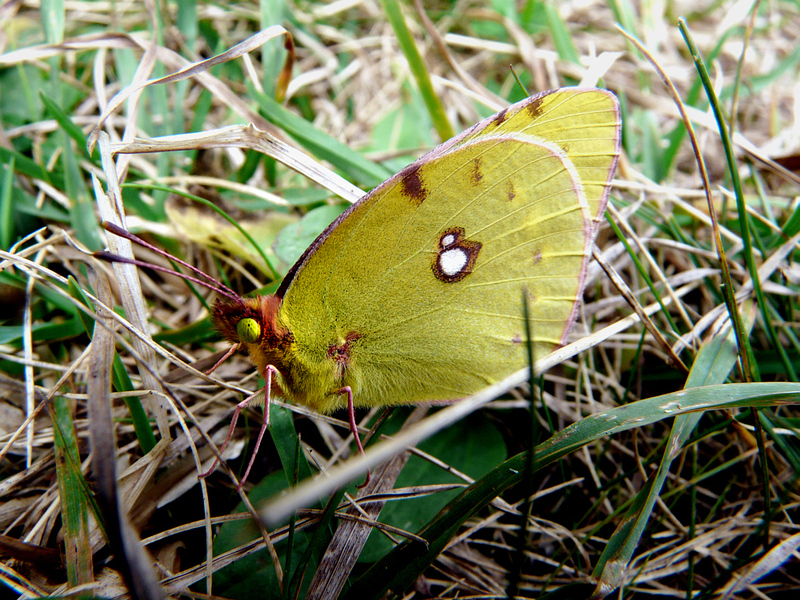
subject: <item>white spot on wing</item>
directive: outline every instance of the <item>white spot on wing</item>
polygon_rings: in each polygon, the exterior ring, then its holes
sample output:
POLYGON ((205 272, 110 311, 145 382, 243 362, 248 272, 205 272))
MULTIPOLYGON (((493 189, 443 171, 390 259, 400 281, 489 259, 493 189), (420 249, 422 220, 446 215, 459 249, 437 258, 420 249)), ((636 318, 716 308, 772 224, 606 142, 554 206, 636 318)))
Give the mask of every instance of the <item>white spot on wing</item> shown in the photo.
POLYGON ((449 277, 455 277, 462 271, 467 264, 469 258, 466 252, 462 249, 457 247, 452 249, 442 251, 439 256, 439 264, 442 272, 449 277))
POLYGON ((446 235, 441 238, 441 246, 445 248, 455 243, 457 237, 453 234, 451 233, 446 235))

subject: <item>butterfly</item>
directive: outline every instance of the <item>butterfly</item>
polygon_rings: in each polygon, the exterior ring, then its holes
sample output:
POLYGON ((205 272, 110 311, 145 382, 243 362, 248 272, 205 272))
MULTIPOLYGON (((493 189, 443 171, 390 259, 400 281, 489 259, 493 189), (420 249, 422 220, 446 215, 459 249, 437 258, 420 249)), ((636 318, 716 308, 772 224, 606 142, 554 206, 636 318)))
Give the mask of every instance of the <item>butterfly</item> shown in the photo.
MULTIPOLYGON (((242 297, 224 287, 212 310, 212 319, 222 336, 247 353, 265 380, 265 418, 253 456, 268 424, 268 405, 273 395, 326 414, 346 407, 356 442, 363 452, 355 423, 355 408, 456 401, 526 366, 528 353, 522 294, 528 303, 534 355, 543 356, 566 342, 577 315, 594 240, 605 209, 620 150, 621 122, 619 103, 611 92, 592 88, 565 88, 534 95, 493 115, 429 152, 371 191, 341 214, 309 247, 285 277, 274 296, 242 297)), ((250 402, 250 398, 236 408, 231 433, 240 410, 250 402)))

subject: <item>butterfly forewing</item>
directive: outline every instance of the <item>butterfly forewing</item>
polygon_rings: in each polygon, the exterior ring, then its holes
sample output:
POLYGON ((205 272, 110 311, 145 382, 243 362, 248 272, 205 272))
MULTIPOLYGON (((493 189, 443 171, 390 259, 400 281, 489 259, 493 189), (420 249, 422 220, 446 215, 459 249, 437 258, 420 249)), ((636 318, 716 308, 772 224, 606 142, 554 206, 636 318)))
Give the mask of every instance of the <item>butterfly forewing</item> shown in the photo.
POLYGON ((350 384, 356 405, 401 404, 428 401, 447 401, 462 397, 525 366, 527 353, 522 312, 523 292, 530 304, 535 351, 542 356, 564 341, 575 317, 598 218, 605 207, 608 185, 618 152, 619 116, 614 96, 597 90, 564 90, 528 99, 490 118, 430 153, 377 188, 348 211, 297 270, 283 300, 279 314, 294 334, 299 377, 310 378, 321 391, 318 399, 306 399, 314 407, 325 412, 343 404, 338 389, 350 384))

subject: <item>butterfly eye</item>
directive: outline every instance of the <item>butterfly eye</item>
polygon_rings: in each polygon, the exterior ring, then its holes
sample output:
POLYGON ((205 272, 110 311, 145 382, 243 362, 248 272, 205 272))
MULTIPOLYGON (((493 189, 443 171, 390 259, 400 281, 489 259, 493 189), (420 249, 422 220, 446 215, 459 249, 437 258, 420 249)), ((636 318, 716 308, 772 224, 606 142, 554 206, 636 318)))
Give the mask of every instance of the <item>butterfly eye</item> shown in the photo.
POLYGON ((244 318, 239 321, 236 328, 239 339, 245 343, 257 343, 261 333, 261 328, 259 324, 255 319, 249 318, 244 318))

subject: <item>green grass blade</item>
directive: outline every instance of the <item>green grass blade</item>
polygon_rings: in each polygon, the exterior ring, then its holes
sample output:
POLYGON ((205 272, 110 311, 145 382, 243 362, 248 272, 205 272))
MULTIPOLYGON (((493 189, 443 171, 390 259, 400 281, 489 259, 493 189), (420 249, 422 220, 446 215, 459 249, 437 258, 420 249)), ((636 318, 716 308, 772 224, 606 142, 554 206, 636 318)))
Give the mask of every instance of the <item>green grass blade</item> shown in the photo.
POLYGON ((41 4, 42 16, 42 24, 47 42, 51 44, 57 44, 62 42, 64 38, 65 23, 66 19, 65 0, 43 0, 41 4))
POLYGON ((17 172, 30 178, 44 181, 51 184, 58 189, 62 189, 64 184, 63 179, 59 173, 52 175, 33 160, 21 153, 11 149, 0 146, 0 163, 9 163, 13 160, 17 172))
POLYGON ((418 85, 419 89, 441 141, 446 141, 455 135, 453 128, 446 116, 446 112, 440 100, 433 87, 428 70, 418 50, 415 42, 407 26, 398 0, 383 0, 382 2, 388 19, 391 24, 398 42, 418 85))
MULTIPOLYGON (((299 437, 294 425, 293 415, 292 411, 273 405, 270 409, 270 426, 269 431, 277 450, 289 485, 293 485, 297 482, 293 480, 295 472, 299 481, 309 478, 313 473, 303 451, 298 454, 297 447, 300 443, 299 437)), ((317 507, 322 508, 321 504, 317 507)))
POLYGON ((63 111, 59 105, 47 95, 43 92, 40 92, 40 97, 47 111, 56 120, 60 127, 61 131, 65 132, 76 144, 76 150, 86 157, 88 157, 87 144, 87 138, 82 129, 74 123, 67 113, 63 111))
POLYGON ((559 16, 557 5, 549 3, 544 3, 544 8, 549 32, 552 37, 557 53, 561 59, 580 65, 580 58, 568 29, 562 18, 559 16))
POLYGON ((0 181, 0 248, 5 249, 9 249, 13 243, 14 233, 14 221, 12 217, 13 210, 12 201, 12 196, 15 165, 14 156, 2 170, 2 181, 0 181))
POLYGON ((55 436, 55 460, 63 527, 66 569, 69 582, 72 587, 94 582, 92 549, 89 534, 89 516, 90 496, 86 496, 89 488, 82 474, 80 457, 72 414, 72 402, 59 394, 53 398, 53 429, 55 436))

